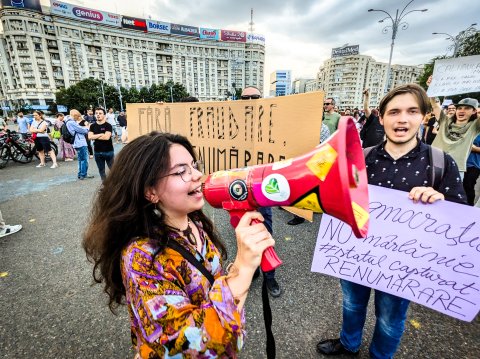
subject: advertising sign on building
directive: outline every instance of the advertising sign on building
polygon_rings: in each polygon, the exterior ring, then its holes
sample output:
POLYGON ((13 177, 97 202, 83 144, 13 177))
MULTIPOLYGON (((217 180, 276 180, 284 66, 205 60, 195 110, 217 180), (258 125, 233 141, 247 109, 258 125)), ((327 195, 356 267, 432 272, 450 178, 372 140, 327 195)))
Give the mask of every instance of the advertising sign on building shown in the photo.
POLYGON ((122 28, 124 28, 142 31, 147 32, 147 27, 146 20, 144 19, 135 18, 131 17, 123 16, 122 19, 122 28))
POLYGON ((219 40, 220 38, 220 30, 218 29, 200 28, 200 39, 219 40))
POLYGON ((250 34, 247 34, 246 42, 248 43, 252 43, 256 44, 265 45, 265 39, 264 35, 252 33, 248 33, 250 34))
POLYGON ((116 27, 121 27, 121 16, 116 14, 106 12, 98 10, 91 9, 73 5, 55 0, 51 0, 51 12, 53 15, 57 15, 75 19, 79 20, 90 21, 116 27))
POLYGON ((171 34, 179 35, 184 36, 189 36, 199 38, 199 29, 200 28, 187 25, 175 24, 171 23, 171 34))
POLYGON ((170 24, 168 23, 157 21, 151 20, 147 20, 147 26, 148 32, 170 34, 170 24))
POLYGON ((341 47, 332 49, 332 53, 331 58, 346 56, 354 55, 358 55, 359 53, 359 45, 351 45, 349 46, 348 45, 341 47))
POLYGON ((221 30, 221 39, 222 41, 241 42, 246 42, 246 32, 229 30, 221 30))
POLYGON ((27 9, 33 10, 35 11, 42 12, 40 2, 39 0, 2 0, 1 3, 4 7, 13 7, 27 9))

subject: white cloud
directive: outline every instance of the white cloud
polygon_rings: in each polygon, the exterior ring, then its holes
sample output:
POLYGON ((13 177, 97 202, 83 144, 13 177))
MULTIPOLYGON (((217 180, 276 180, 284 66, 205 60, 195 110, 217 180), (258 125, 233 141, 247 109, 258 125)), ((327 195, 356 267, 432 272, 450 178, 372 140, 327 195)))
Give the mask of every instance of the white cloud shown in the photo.
MULTIPOLYGON (((277 69, 291 69, 293 77, 315 77, 317 70, 331 54, 331 49, 347 43, 360 45, 360 53, 372 56, 378 61, 388 62, 392 33, 383 34, 381 30, 392 22, 377 23, 385 16, 379 12, 368 12, 369 8, 382 9, 395 16, 396 9, 402 10, 409 1, 387 0, 302 0, 283 2, 272 0, 258 1, 248 0, 243 2, 227 0, 198 0, 194 2, 186 0, 145 0, 138 2, 123 0, 64 0, 72 3, 131 16, 144 17, 150 16, 158 20, 202 27, 219 28, 247 31, 250 18, 250 9, 254 7, 254 19, 256 31, 266 35, 266 53, 265 78, 268 83, 269 73, 277 69)), ((394 48, 392 64, 416 65, 428 62, 433 57, 445 54, 449 43, 444 36, 432 35, 432 32, 442 32, 454 35, 478 20, 480 12, 480 2, 469 0, 415 0, 406 11, 427 8, 427 13, 416 12, 408 14, 405 19, 409 26, 407 30, 398 30, 394 48)))

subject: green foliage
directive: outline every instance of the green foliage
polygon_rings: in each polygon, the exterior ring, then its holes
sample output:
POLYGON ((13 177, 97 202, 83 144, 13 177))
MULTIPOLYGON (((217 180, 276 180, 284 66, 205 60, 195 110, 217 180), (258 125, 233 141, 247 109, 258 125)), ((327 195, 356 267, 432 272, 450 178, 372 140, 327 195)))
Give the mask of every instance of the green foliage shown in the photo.
MULTIPOLYGON (((86 109, 101 106, 103 107, 103 99, 100 79, 87 78, 68 88, 60 89, 56 94, 56 103, 67 106, 70 109, 77 109, 83 113, 86 109)), ((149 87, 143 87, 139 89, 132 87, 128 89, 123 87, 120 88, 122 99, 123 108, 126 109, 126 103, 137 103, 141 102, 150 103, 161 101, 166 102, 171 102, 170 89, 171 85, 174 102, 179 101, 181 98, 189 96, 183 85, 178 83, 168 82, 165 84, 154 84, 149 87)), ((104 82, 103 86, 105 97, 105 104, 107 109, 112 107, 115 111, 120 110, 120 104, 119 91, 114 87, 104 82)))
POLYGON ((459 56, 467 56, 476 55, 480 54, 480 32, 477 32, 471 36, 465 39, 466 40, 462 43, 458 52, 459 56))

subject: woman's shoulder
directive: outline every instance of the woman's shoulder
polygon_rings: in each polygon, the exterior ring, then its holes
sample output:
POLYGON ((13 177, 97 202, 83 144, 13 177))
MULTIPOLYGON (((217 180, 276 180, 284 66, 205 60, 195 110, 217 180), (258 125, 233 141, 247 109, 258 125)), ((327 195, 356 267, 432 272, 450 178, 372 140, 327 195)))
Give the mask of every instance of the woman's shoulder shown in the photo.
POLYGON ((144 253, 148 255, 152 255, 156 252, 156 247, 153 240, 149 238, 133 238, 127 245, 123 250, 121 255, 125 256, 131 254, 135 252, 140 252, 144 253))

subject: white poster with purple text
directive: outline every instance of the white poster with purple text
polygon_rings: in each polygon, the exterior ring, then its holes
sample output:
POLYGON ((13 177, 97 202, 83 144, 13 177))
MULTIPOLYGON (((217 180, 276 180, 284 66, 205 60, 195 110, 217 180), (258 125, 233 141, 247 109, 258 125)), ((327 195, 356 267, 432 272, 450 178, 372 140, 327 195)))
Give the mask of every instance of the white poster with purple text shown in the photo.
POLYGON ((480 310, 480 209, 447 201, 438 201, 433 204, 414 203, 408 199, 408 193, 376 186, 369 185, 370 209, 370 223, 367 237, 363 239, 356 238, 348 225, 328 215, 323 215, 313 258, 312 271, 323 273, 383 291, 407 299, 461 320, 472 321, 480 310))

